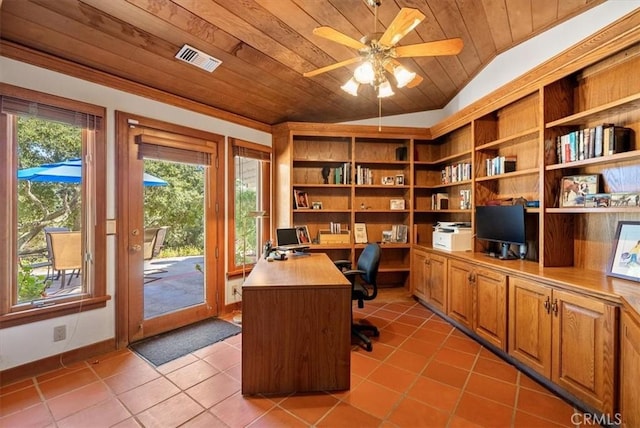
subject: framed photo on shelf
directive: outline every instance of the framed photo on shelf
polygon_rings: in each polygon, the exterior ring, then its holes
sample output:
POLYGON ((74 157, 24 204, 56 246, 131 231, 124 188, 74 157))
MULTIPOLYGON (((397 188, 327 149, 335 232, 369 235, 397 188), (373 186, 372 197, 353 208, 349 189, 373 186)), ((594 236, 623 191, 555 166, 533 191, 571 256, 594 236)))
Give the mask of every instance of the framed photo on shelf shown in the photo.
POLYGON ((310 208, 309 202, 308 195, 306 191, 294 190, 294 207, 297 209, 306 209, 310 208))
POLYGON ((405 174, 397 174, 395 177, 395 185, 399 185, 400 186, 405 184, 404 175, 405 174))
POLYGON ((321 210, 323 207, 323 203, 321 202, 316 201, 312 201, 312 205, 311 208, 315 210, 321 210))
POLYGON ((298 240, 299 244, 310 244, 311 242, 310 236, 309 234, 308 227, 305 225, 302 225, 298 226, 294 226, 298 240))
POLYGON ((611 194, 605 193, 599 193, 597 194, 587 194, 585 197, 585 208, 605 208, 611 206, 611 194))
POLYGON ((355 223, 354 226, 354 235, 355 243, 358 244, 364 244, 368 243, 368 239, 366 225, 365 223, 355 223))
POLYGON ((393 242, 393 232, 390 230, 386 230, 388 231, 382 231, 382 243, 389 243, 393 242))
POLYGON ((403 199, 391 199, 390 202, 390 210, 404 210, 405 208, 405 200, 403 199))
POLYGON ((607 275, 631 280, 640 282, 640 221, 619 221, 618 223, 609 264, 607 271, 607 275))
POLYGON ((585 207, 586 194, 594 194, 598 193, 599 186, 599 176, 596 174, 592 174, 588 175, 578 175, 562 177, 560 185, 560 194, 559 207, 585 207))
POLYGON ((611 193, 611 207, 640 207, 640 192, 626 192, 622 193, 611 193))
POLYGON ((399 243, 407 243, 408 226, 403 224, 392 225, 392 242, 399 243))
POLYGON ((395 185, 395 177, 393 176, 383 176, 381 179, 381 184, 384 185, 391 185, 391 186, 395 185))

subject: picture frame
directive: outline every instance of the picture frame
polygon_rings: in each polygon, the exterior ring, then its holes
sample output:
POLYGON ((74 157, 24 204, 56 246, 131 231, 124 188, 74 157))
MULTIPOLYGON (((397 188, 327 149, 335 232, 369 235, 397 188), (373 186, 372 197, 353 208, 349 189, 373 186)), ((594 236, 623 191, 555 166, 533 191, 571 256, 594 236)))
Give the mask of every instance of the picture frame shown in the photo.
POLYGON ((611 206, 611 194, 605 193, 598 193, 594 194, 589 194, 585 195, 585 208, 606 208, 611 206))
POLYGON ((607 271, 607 275, 640 282, 640 221, 618 221, 617 228, 607 271))
POLYGON ((395 177, 395 185, 401 186, 405 184, 404 175, 405 174, 397 174, 395 177))
POLYGON ((308 195, 306 191, 294 190, 294 208, 297 209, 306 209, 310 208, 309 203, 308 195))
POLYGON ((617 193, 611 193, 611 207, 631 207, 640 207, 640 192, 621 192, 617 193))
POLYGON ((323 209, 323 203, 318 201, 312 201, 311 206, 311 208, 315 210, 319 210, 323 209))
POLYGON ((393 176, 383 176, 381 179, 381 184, 384 185, 391 185, 391 186, 395 185, 395 177, 393 176))
POLYGON ((405 200, 403 199, 391 199, 390 202, 390 210, 404 210, 405 208, 405 200))
POLYGON ((408 233, 408 226, 403 224, 392 225, 392 242, 397 243, 407 243, 408 233))
POLYGON ((559 207, 563 208, 570 207, 585 207, 585 199, 587 194, 594 194, 598 193, 599 187, 599 175, 595 174, 590 174, 586 175, 575 175, 562 177, 560 184, 559 207))
POLYGON ((393 242, 393 234, 392 230, 385 230, 387 231, 382 231, 382 238, 381 242, 384 243, 389 243, 393 242))
POLYGON ((356 244, 364 244, 368 243, 368 239, 366 225, 365 223, 354 223, 354 239, 356 244))
POLYGON ((299 244, 311 244, 311 240, 308 229, 307 225, 299 225, 294 227, 296 230, 296 236, 297 234, 299 244))

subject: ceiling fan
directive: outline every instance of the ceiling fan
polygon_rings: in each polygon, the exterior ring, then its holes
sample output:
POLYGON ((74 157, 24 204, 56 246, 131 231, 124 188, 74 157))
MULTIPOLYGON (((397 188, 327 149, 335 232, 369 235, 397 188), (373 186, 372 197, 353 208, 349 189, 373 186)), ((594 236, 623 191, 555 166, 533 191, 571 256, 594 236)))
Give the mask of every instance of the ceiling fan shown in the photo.
MULTIPOLYGON (((362 62, 354 71, 353 77, 340 88, 357 97, 358 87, 362 84, 371 84, 376 90, 378 98, 388 97, 394 94, 392 87, 387 77, 387 72, 395 77, 397 88, 407 87, 411 88, 420 84, 423 78, 403 66, 396 58, 402 58, 428 56, 457 55, 462 49, 463 45, 462 39, 456 38, 403 46, 395 46, 399 41, 425 19, 425 15, 415 8, 402 8, 383 34, 376 32, 370 35, 365 36, 359 41, 352 38, 328 26, 322 26, 314 29, 313 34, 358 50, 359 56, 311 71, 302 74, 306 77, 312 77, 345 66, 362 62)), ((375 9, 374 20, 377 25, 377 7, 381 5, 379 0, 365 0, 375 9)))

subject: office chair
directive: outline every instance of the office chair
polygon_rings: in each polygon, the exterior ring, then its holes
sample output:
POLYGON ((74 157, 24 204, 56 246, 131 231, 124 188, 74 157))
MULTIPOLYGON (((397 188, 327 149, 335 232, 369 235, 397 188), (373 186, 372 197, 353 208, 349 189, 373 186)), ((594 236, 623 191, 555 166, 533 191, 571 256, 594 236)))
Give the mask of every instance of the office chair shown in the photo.
MULTIPOLYGON (((380 260, 381 252, 379 245, 375 243, 371 243, 366 246, 358 259, 357 265, 357 269, 351 269, 351 262, 347 260, 339 260, 334 262, 337 266, 350 281, 352 285, 352 300, 358 300, 358 308, 364 308, 364 300, 372 300, 376 298, 377 294, 377 284, 376 279, 380 260)), ((379 336, 379 331, 374 325, 356 324, 353 321, 353 309, 351 315, 352 334, 359 338, 363 347, 370 352, 372 351, 372 344, 370 339, 364 332, 370 332, 375 337, 379 336)))

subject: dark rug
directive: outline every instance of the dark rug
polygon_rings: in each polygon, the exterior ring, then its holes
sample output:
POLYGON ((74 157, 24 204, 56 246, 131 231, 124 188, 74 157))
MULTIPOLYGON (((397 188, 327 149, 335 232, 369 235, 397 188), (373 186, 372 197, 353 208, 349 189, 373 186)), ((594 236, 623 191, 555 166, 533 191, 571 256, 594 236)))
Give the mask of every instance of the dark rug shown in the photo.
POLYGON ((241 328, 235 324, 216 318, 212 318, 193 324, 134 343, 130 345, 131 349, 155 366, 159 366, 180 357, 207 346, 235 335, 241 332, 241 328))

